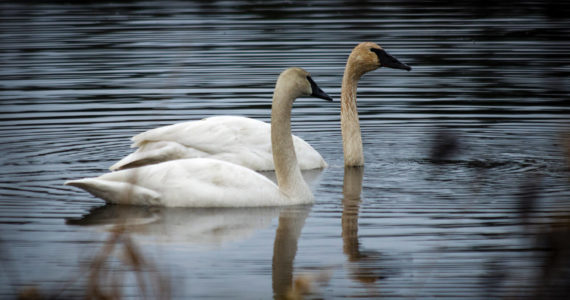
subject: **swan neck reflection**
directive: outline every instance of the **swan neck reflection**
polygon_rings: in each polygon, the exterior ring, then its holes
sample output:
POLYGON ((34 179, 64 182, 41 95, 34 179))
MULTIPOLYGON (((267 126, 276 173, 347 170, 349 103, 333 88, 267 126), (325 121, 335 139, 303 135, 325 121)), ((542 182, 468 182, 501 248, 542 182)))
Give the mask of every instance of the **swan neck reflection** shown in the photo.
POLYGON ((272 267, 272 286, 275 299, 288 299, 288 296, 293 287, 293 263, 296 255, 298 242, 300 235, 306 219, 309 213, 311 206, 305 206, 301 207, 290 207, 284 210, 280 213, 278 226, 276 232, 274 244, 272 267))
POLYGON ((360 259, 361 257, 359 249, 358 232, 358 219, 361 197, 362 184, 364 167, 345 167, 343 186, 343 210, 341 218, 343 245, 343 251, 348 257, 350 261, 355 261, 360 259))

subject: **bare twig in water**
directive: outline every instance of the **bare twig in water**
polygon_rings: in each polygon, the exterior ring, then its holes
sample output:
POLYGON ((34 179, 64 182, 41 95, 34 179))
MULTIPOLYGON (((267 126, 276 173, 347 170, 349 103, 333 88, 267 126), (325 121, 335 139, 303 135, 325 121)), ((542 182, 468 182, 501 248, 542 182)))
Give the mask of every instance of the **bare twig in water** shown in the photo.
POLYGON ((113 232, 91 264, 88 281, 86 299, 121 299, 125 273, 113 273, 109 267, 109 259, 117 248, 122 246, 123 264, 130 268, 134 273, 141 298, 146 299, 170 299, 170 290, 168 282, 158 271, 152 263, 143 257, 139 249, 133 241, 125 232, 124 228, 118 228, 113 232))
POLYGON ((522 221, 525 225, 527 233, 532 236, 535 241, 535 247, 544 251, 538 256, 539 268, 539 272, 537 273, 532 292, 524 297, 531 299, 570 299, 570 215, 566 214, 552 216, 551 221, 547 224, 538 223, 534 220, 540 217, 537 208, 538 202, 541 196, 541 174, 537 173, 529 173, 526 179, 522 183, 520 187, 519 198, 519 211, 522 221))
POLYGON ((332 269, 322 270, 319 272, 308 273, 297 275, 293 280, 292 286, 291 286, 286 295, 285 299, 290 300, 299 300, 304 299, 306 296, 317 293, 316 284, 322 285, 329 282, 333 272, 332 269))
MULTIPOLYGON (((109 238, 104 245, 100 253, 95 258, 91 265, 87 290, 87 299, 122 299, 122 285, 125 273, 121 273, 122 275, 109 273, 107 266, 109 259, 113 252, 118 246, 122 246, 122 250, 123 264, 131 269, 135 276, 140 295, 144 299, 170 299, 170 291, 169 282, 162 276, 159 273, 155 266, 143 256, 140 250, 128 234, 124 224, 119 224, 114 227, 109 238), (104 279, 111 280, 107 284, 104 279)), ((134 189, 137 180, 137 173, 133 172, 132 176, 129 181, 134 189)), ((133 188, 126 192, 126 198, 132 198, 133 188)))
POLYGON ((569 171, 570 169, 570 132, 568 132, 562 135, 562 150, 565 157, 568 169, 569 171))

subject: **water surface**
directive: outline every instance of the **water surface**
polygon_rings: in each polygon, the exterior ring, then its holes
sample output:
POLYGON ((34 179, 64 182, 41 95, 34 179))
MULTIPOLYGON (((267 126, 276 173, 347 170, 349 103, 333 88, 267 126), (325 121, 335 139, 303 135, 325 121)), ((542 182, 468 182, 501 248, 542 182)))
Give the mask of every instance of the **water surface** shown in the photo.
POLYGON ((279 298, 290 291, 293 283, 311 282, 314 298, 513 298, 568 294, 568 229, 570 189, 568 162, 570 43, 569 6, 532 1, 479 6, 479 2, 461 1, 451 6, 437 2, 368 1, 355 3, 339 1, 283 2, 264 1, 158 2, 131 1, 110 3, 0 3, 0 238, 1 242, 0 296, 9 298, 32 285, 45 294, 81 297, 85 293, 93 263, 115 235, 126 227, 125 238, 108 257, 107 272, 123 277, 123 296, 138 297, 142 292, 134 274, 122 258, 121 249, 134 245, 145 259, 147 293, 157 292, 153 285, 163 278, 172 298, 279 298), (332 104, 309 98, 297 100, 293 112, 293 131, 314 146, 331 165, 321 172, 308 172, 316 200, 312 207, 207 210, 115 207, 72 187, 63 186, 64 180, 101 175, 112 164, 129 153, 130 137, 149 128, 216 115, 243 115, 269 122, 271 93, 278 73, 291 65, 306 68, 318 84, 336 100, 332 104), (344 169, 339 122, 340 83, 346 59, 352 48, 360 41, 375 41, 397 58, 413 67, 412 71, 381 69, 365 75, 359 84, 358 102, 366 163, 365 169, 344 169))

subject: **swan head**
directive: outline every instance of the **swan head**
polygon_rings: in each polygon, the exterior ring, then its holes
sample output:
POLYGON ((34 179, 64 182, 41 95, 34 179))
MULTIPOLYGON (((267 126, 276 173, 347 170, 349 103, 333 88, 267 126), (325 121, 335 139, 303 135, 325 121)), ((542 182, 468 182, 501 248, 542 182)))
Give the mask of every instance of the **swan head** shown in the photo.
POLYGON ((355 67, 354 71, 360 75, 374 70, 381 67, 385 67, 405 70, 410 71, 411 67, 395 58, 374 42, 364 42, 359 44, 354 48, 349 57, 349 63, 355 67))
MULTIPOLYGON (((332 98, 321 89, 312 79, 309 72, 301 68, 293 67, 285 70, 281 73, 277 81, 276 86, 283 88, 293 95, 295 98, 305 96, 310 96, 320 98, 328 101, 332 101, 332 98)), ((276 92, 279 90, 276 87, 276 92)))

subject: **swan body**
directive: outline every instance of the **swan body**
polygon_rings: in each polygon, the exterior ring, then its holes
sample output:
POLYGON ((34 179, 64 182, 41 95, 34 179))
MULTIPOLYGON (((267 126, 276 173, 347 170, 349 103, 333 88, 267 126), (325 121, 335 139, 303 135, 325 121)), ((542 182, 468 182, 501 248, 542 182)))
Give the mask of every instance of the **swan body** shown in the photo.
POLYGON ((250 169, 230 162, 208 158, 195 158, 175 160, 108 173, 98 177, 67 181, 65 184, 81 188, 111 203, 141 205, 154 205, 170 207, 241 207, 290 205, 312 203, 313 195, 303 178, 296 158, 290 124, 292 104, 297 97, 310 95, 332 101, 311 79, 308 72, 299 68, 291 68, 282 72, 277 81, 273 98, 271 118, 275 126, 271 126, 271 141, 278 185, 275 185, 272 181, 250 169))
MULTIPOLYGON (((110 170, 118 170, 176 159, 200 157, 207 157, 226 161, 241 165, 251 169, 261 171, 274 170, 274 166, 270 138, 271 125, 258 120, 239 116, 215 116, 200 120, 185 122, 157 128, 144 132, 133 137, 133 148, 138 147, 137 150, 110 167, 110 170)), ((302 170, 325 168, 327 164, 320 154, 303 139, 293 135, 293 139, 299 165, 302 170)))
POLYGON ((279 189, 273 182, 262 175, 242 166, 210 158, 193 158, 176 160, 108 173, 96 178, 89 178, 72 181, 66 183, 86 190, 97 197, 105 199, 108 203, 124 204, 155 205, 173 207, 219 207, 228 206, 227 200, 231 199, 231 206, 239 207, 250 206, 276 206, 290 204, 304 203, 309 199, 293 199, 296 203, 291 202, 279 189))

